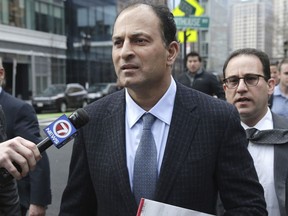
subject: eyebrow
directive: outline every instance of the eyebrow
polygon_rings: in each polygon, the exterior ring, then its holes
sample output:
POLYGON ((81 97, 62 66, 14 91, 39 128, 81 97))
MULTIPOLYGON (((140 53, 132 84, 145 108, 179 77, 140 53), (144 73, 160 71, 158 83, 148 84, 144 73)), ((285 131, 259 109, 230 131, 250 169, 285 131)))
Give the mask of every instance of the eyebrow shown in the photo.
MULTIPOLYGON (((144 36, 148 38, 153 38, 151 36, 143 32, 134 32, 131 34, 129 34, 129 38, 133 37, 132 38, 143 36, 144 36)), ((116 36, 112 36, 112 40, 120 39, 123 37, 119 35, 120 36, 114 35, 116 36)))

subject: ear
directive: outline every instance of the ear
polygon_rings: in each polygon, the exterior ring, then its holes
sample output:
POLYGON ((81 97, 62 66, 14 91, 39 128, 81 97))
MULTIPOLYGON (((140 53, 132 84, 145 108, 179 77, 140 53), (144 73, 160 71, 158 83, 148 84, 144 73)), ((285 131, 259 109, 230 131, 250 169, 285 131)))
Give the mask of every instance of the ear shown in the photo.
POLYGON ((167 48, 168 53, 167 58, 167 64, 168 66, 172 66, 174 63, 178 55, 179 51, 179 43, 175 41, 174 41, 170 43, 168 49, 167 48))
POLYGON ((224 90, 225 92, 227 90, 227 86, 225 84, 222 85, 224 90))
POLYGON ((273 94, 275 85, 275 80, 272 78, 271 78, 267 81, 268 89, 268 94, 271 95, 273 94))

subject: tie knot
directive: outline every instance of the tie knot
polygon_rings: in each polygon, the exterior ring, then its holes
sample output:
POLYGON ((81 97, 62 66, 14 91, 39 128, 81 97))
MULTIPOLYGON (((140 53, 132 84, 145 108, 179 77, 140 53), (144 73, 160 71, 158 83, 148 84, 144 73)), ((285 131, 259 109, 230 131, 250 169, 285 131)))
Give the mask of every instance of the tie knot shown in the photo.
POLYGON ((256 134, 258 131, 258 129, 254 128, 250 128, 246 129, 246 138, 249 140, 253 138, 254 134, 256 134))
POLYGON ((151 128, 153 124, 156 119, 157 118, 153 115, 149 113, 145 113, 142 117, 143 123, 143 130, 146 129, 151 129, 151 128))

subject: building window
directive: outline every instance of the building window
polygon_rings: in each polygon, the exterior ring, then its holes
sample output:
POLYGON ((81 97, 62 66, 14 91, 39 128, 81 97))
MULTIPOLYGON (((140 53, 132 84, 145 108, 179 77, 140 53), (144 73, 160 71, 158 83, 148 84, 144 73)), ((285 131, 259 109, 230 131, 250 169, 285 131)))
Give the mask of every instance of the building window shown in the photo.
POLYGON ((36 27, 35 25, 36 30, 47 32, 49 32, 49 25, 48 8, 48 4, 40 2, 36 2, 35 5, 35 17, 36 27))
POLYGON ((25 22, 24 0, 1 0, 0 3, 0 23, 18 27, 25 27, 25 22))

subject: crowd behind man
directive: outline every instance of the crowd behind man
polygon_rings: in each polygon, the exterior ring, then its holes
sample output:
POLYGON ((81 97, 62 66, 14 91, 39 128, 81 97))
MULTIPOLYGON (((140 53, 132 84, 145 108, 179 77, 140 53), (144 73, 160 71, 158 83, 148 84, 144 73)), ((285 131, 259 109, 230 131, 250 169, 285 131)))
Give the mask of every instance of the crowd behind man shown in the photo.
POLYGON ((288 119, 288 59, 284 59, 279 63, 278 67, 279 73, 279 83, 275 88, 273 95, 272 104, 272 110, 273 112, 282 116, 288 119))

